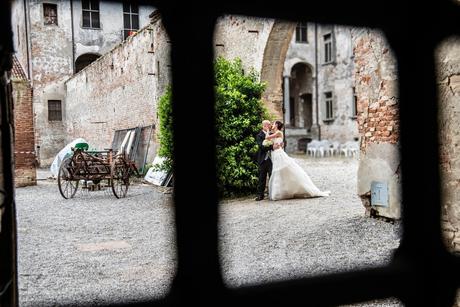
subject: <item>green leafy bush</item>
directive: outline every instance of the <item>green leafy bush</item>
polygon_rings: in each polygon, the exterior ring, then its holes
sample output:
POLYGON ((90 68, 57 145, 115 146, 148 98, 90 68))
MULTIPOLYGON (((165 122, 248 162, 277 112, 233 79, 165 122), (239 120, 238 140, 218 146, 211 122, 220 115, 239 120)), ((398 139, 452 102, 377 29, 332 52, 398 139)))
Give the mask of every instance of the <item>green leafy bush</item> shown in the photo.
POLYGON ((172 105, 171 100, 172 94, 171 87, 168 87, 163 95, 160 99, 158 103, 159 130, 159 150, 158 155, 165 158, 165 161, 161 165, 157 165, 154 170, 159 170, 170 171, 172 168, 173 140, 172 113, 172 105))
MULTIPOLYGON (((266 109, 261 102, 261 96, 266 86, 259 82, 256 72, 252 70, 245 75, 241 60, 237 59, 230 61, 219 57, 215 62, 215 80, 217 141, 217 168, 218 186, 222 195, 227 196, 241 195, 254 192, 257 186, 258 176, 258 167, 255 159, 255 155, 258 149, 255 137, 261 128, 262 119, 271 119, 266 109)), ((167 158, 168 164, 163 166, 169 170, 171 166, 172 149, 171 94, 169 89, 160 100, 158 109, 160 121, 160 148, 159 155, 167 158)))

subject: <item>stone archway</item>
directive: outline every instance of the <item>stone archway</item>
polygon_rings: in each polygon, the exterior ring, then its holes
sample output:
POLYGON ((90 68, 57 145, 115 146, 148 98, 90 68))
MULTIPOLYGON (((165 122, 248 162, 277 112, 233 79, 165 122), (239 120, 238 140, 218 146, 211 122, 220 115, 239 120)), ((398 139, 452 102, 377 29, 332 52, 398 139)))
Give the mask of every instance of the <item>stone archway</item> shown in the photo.
POLYGON ((77 73, 84 68, 99 58, 102 55, 91 53, 86 53, 81 55, 76 59, 75 64, 75 73, 77 73))
POLYGON ((283 83, 282 79, 285 59, 293 33, 296 27, 296 23, 278 20, 275 20, 268 38, 264 52, 261 73, 261 81, 265 82, 267 86, 262 98, 269 111, 277 118, 275 119, 283 120, 283 91, 282 87, 283 83))

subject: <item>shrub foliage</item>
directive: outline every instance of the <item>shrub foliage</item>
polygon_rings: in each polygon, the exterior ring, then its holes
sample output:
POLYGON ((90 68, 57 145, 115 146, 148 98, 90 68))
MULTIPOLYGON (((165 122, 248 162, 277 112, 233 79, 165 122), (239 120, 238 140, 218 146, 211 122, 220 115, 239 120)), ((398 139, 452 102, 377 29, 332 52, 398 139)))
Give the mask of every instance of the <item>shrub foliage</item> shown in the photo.
MULTIPOLYGON (((261 96, 266 86, 259 82, 256 72, 252 69, 249 73, 245 73, 240 59, 229 61, 219 57, 215 62, 216 127, 217 137, 217 175, 220 192, 225 196, 240 195, 250 193, 255 191, 258 179, 258 168, 255 159, 255 155, 258 149, 255 137, 260 130, 262 120, 270 117, 261 100, 261 96)), ((171 92, 169 88, 159 101, 158 111, 160 122, 160 146, 159 155, 167 158, 166 168, 170 170, 173 146, 172 141, 171 92)))

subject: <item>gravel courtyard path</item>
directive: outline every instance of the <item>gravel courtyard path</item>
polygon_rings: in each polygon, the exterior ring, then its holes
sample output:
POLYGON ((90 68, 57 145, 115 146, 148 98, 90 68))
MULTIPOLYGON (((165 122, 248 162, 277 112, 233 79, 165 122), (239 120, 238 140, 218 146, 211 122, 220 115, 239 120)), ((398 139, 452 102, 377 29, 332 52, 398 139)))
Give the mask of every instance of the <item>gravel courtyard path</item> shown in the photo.
MULTIPOLYGON (((75 199, 63 200, 58 192, 56 182, 51 180, 40 180, 38 186, 16 189, 18 229, 20 306, 57 306, 61 303, 95 304, 99 303, 142 300, 166 295, 175 270, 174 228, 171 195, 161 188, 139 184, 131 188, 127 199, 118 200, 105 191, 78 193, 75 199)), ((356 194, 356 177, 358 164, 356 160, 334 159, 312 160, 297 156, 297 160, 320 189, 333 191, 328 198, 301 199, 272 202, 267 200, 256 202, 253 197, 223 201, 220 206, 220 233, 224 281, 231 287, 304 276, 308 276, 380 265, 389 261, 392 252, 399 244, 400 223, 392 224, 363 217, 363 208, 356 194)), ((391 299, 379 302, 363 303, 358 306, 401 306, 399 302, 391 299)))

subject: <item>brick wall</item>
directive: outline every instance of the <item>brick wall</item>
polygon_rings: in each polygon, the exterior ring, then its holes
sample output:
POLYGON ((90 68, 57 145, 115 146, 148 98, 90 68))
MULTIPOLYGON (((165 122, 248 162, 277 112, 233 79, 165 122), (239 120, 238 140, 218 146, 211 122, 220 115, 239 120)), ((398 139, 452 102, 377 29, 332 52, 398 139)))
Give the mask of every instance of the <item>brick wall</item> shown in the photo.
POLYGON ((15 179, 15 185, 18 187, 23 186, 36 185, 36 160, 34 144, 34 120, 32 106, 32 88, 27 80, 12 80, 13 87, 14 115, 14 125, 15 129, 14 140, 15 179))
POLYGON ((397 81, 396 61, 388 45, 381 34, 377 32, 369 30, 361 29, 360 32, 355 34, 355 44, 354 49, 356 70, 355 68, 355 86, 358 98, 358 129, 362 137, 361 146, 364 153, 369 144, 374 143, 387 143, 396 144, 399 140, 399 121, 398 100, 396 91, 397 81))
POLYGON ((360 144, 361 148, 360 163, 358 174, 358 192, 368 215, 382 216, 394 219, 400 218, 401 214, 400 210, 401 194, 399 166, 400 162, 399 155, 399 129, 398 106, 396 61, 383 35, 378 30, 362 29, 352 29, 352 36, 354 56, 354 67, 355 89, 358 101, 358 127, 361 138, 360 144), (387 185, 389 197, 388 207, 376 206, 371 206, 371 188, 372 182, 380 182, 387 185))

